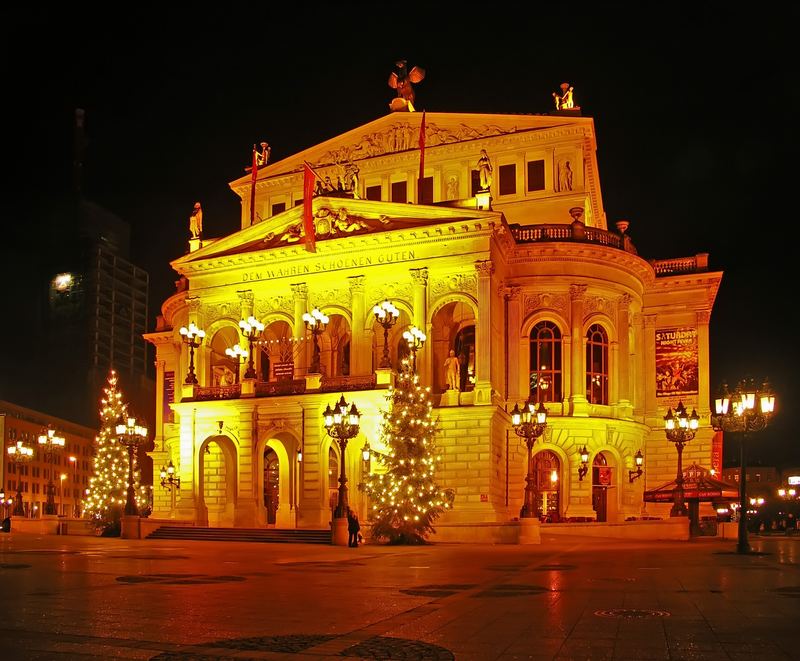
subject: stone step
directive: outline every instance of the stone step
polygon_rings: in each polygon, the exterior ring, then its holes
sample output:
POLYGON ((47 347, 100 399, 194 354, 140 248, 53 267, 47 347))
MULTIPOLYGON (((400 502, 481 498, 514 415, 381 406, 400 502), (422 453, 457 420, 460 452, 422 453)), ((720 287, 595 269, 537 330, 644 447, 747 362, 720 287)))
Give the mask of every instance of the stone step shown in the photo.
POLYGON ((148 539, 192 540, 197 541, 238 541, 272 543, 300 543, 331 544, 331 532, 327 530, 279 529, 247 529, 225 528, 206 528, 182 526, 162 526, 148 535, 148 539))

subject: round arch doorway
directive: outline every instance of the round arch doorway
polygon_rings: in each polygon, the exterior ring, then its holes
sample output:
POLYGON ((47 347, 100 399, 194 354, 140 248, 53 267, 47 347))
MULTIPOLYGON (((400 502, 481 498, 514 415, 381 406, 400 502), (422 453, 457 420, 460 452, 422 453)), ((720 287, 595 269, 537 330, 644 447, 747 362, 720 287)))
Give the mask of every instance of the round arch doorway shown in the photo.
POLYGON ((266 519, 267 525, 275 525, 277 520, 277 513, 280 502, 279 494, 280 480, 280 464, 278 456, 273 448, 267 446, 264 451, 263 462, 264 469, 263 482, 264 486, 263 491, 263 505, 266 511, 266 519))
POLYGON ((603 452, 599 452, 595 457, 593 461, 592 472, 592 507, 596 514, 596 522, 607 522, 609 519, 609 506, 613 504, 609 502, 608 491, 613 486, 612 469, 607 458, 603 452))

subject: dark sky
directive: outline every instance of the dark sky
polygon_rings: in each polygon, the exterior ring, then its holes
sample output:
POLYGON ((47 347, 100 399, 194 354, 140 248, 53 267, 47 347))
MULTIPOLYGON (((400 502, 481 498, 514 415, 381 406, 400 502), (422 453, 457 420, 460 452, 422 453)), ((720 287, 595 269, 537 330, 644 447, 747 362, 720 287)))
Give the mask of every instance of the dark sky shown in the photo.
MULTIPOLYGON (((798 367, 797 345, 789 337, 796 293, 788 266, 795 256, 794 165, 798 92, 793 27, 799 21, 796 8, 769 15, 734 11, 729 4, 649 8, 641 14, 599 3, 594 11, 573 3, 546 9, 540 4, 492 3, 485 15, 449 2, 446 8, 410 3, 264 3, 275 10, 223 5, 214 13, 171 10, 166 3, 88 14, 81 4, 58 10, 3 10, 6 162, 15 172, 5 196, 3 269, 7 279, 58 258, 58 245, 48 242, 42 219, 70 186, 73 108, 85 108, 89 143, 85 161, 84 194, 123 217, 132 227, 132 261, 150 272, 152 317, 175 286, 168 262, 186 251, 188 215, 196 199, 203 202, 205 234, 216 237, 239 227, 239 203, 226 184, 243 174, 253 142, 270 141, 273 161, 386 114, 394 93, 385 83, 396 59, 426 68, 427 78, 417 86, 417 108, 432 111, 547 113, 559 84, 568 80, 575 88, 575 100, 596 124, 600 177, 609 225, 624 217, 641 256, 650 259, 710 253, 710 267, 725 273, 711 321, 711 386, 746 375, 770 378, 777 391, 780 411, 771 428, 752 443, 751 457, 800 464, 800 446, 789 424, 799 388, 789 369, 798 367)), ((25 326, 20 286, 6 291, 12 314, 25 326)))

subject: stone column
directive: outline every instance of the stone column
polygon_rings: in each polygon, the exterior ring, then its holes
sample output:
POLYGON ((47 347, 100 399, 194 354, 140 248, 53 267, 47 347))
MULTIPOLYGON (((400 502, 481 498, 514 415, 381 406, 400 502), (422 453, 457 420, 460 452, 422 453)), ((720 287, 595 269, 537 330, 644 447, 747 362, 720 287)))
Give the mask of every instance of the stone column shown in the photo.
POLYGON ((307 373, 309 362, 310 351, 312 350, 311 343, 304 341, 306 334, 305 325, 303 321, 303 314, 307 311, 308 305, 308 286, 304 283, 290 284, 294 302, 294 312, 293 339, 299 343, 301 347, 296 354, 302 365, 295 365, 295 378, 301 377, 307 373))
MULTIPOLYGON (((238 429, 239 446, 238 451, 239 455, 235 473, 237 480, 237 500, 234 513, 235 527, 255 527, 257 523, 257 498, 254 487, 255 471, 259 469, 259 463, 254 455, 254 450, 257 444, 257 435, 258 431, 256 413, 250 408, 239 410, 238 429)), ((230 472, 227 479, 232 479, 230 472)))
POLYGON ((710 353, 709 332, 710 310, 698 310, 696 313, 696 319, 698 338, 698 395, 697 410, 702 420, 707 420, 710 415, 710 394, 709 371, 710 353))
POLYGON ((632 317, 634 340, 634 344, 632 356, 633 366, 632 374, 633 382, 633 398, 634 414, 640 416, 644 414, 645 398, 645 380, 646 378, 644 361, 645 357, 643 315, 639 312, 635 312, 632 317))
POLYGON ((351 297, 351 311, 352 317, 350 359, 350 375, 364 375, 369 374, 371 367, 371 348, 370 339, 366 334, 364 329, 365 309, 365 276, 352 276, 348 278, 351 297))
POLYGON ((520 337, 521 325, 521 286, 506 283, 499 290, 506 306, 505 323, 504 331, 506 351, 504 357, 505 364, 504 378, 507 391, 503 393, 507 401, 515 402, 527 400, 527 394, 523 395, 520 391, 521 372, 527 372, 522 362, 520 337))
MULTIPOLYGON (((245 320, 253 314, 254 306, 254 298, 252 290, 237 291, 240 303, 240 320, 245 320)), ((244 382, 244 376, 250 357, 254 362, 254 366, 256 366, 256 356, 249 356, 245 361, 239 361, 239 381, 244 382)), ((239 327, 239 338, 238 342, 241 347, 250 351, 249 340, 243 335, 241 327, 239 327)), ((257 349, 255 344, 253 348, 255 354, 257 349)))
MULTIPOLYGON (((643 322, 644 368, 642 372, 644 375, 644 383, 643 387, 644 395, 644 401, 643 403, 646 419, 649 420, 657 415, 658 410, 656 394, 655 355, 655 336, 657 319, 657 315, 653 314, 643 315, 643 322)), ((663 421, 661 421, 659 427, 663 426, 663 421)))
POLYGON ((426 345, 417 355, 417 370, 422 382, 426 384, 432 383, 432 357, 433 351, 431 346, 427 346, 431 340, 432 328, 427 312, 428 276, 428 270, 425 266, 421 268, 409 269, 412 281, 413 299, 413 325, 424 331, 428 338, 426 345))
POLYGON ((572 416, 588 416, 588 406, 585 391, 585 375, 584 358, 583 313, 585 296, 587 288, 587 284, 572 284, 570 288, 571 342, 570 354, 571 393, 569 398, 572 416))
POLYGON ((177 493, 175 512, 174 518, 181 520, 188 520, 203 524, 204 522, 198 520, 197 497, 200 487, 200 481, 195 473, 197 468, 195 442, 197 409, 192 407, 190 415, 180 415, 180 436, 179 459, 176 469, 181 481, 181 488, 177 493))
POLYGON ((492 342, 491 329, 493 308, 492 303, 491 277, 494 272, 494 267, 491 260, 481 260, 474 263, 478 275, 477 292, 478 314, 476 326, 476 382, 474 392, 474 404, 490 404, 492 400, 492 377, 491 373, 492 357, 492 342))
MULTIPOLYGON (((617 318, 618 358, 616 365, 618 387, 616 400, 619 406, 630 410, 632 398, 631 394, 630 375, 631 370, 630 361, 629 323, 630 305, 632 298, 629 294, 623 294, 617 301, 617 318)), ((632 410, 625 416, 630 417, 632 410)))

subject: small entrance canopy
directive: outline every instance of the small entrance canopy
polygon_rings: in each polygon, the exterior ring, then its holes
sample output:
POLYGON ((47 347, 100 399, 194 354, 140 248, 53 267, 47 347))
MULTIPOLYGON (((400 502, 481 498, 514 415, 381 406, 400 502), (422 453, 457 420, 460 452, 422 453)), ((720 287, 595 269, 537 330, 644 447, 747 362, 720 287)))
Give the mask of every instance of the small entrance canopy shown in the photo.
MULTIPOLYGON (((729 500, 736 500, 739 496, 739 489, 737 485, 732 485, 714 478, 706 468, 694 463, 687 467, 683 473, 684 482, 683 487, 685 500, 696 500, 700 502, 715 502, 729 500)), ((673 502, 673 493, 676 487, 676 479, 660 486, 644 492, 644 502, 673 502)))

